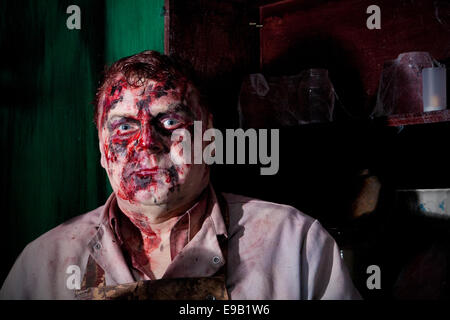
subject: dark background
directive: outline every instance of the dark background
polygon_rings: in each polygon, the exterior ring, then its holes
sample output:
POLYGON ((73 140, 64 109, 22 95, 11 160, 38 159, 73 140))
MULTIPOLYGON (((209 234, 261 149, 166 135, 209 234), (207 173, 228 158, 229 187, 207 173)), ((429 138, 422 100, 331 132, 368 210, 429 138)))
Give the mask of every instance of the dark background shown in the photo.
POLYGON ((393 199, 395 189, 449 187, 450 170, 447 156, 450 122, 389 127, 380 119, 368 119, 374 104, 383 62, 409 51, 428 51, 436 59, 448 65, 450 54, 449 12, 444 10, 440 20, 436 18, 436 6, 445 9, 445 1, 372 1, 356 0, 326 1, 289 1, 213 0, 49 1, 5 1, 0 4, 0 46, 2 53, 0 79, 3 95, 0 105, 1 114, 3 231, 1 241, 3 254, 0 279, 4 279, 18 254, 28 242, 67 219, 102 205, 110 192, 106 177, 99 163, 98 143, 90 106, 102 68, 121 57, 149 49, 172 54, 190 63, 197 81, 208 96, 217 129, 237 128, 239 124, 237 105, 242 80, 247 74, 259 72, 269 75, 290 75, 312 67, 327 68, 342 103, 352 116, 337 107, 335 123, 280 128, 280 169, 276 176, 260 176, 258 165, 238 165, 214 166, 212 179, 217 189, 290 205, 320 220, 342 247, 353 254, 354 259, 348 262, 356 285, 366 299, 405 297, 394 290, 394 284, 405 267, 433 249, 423 281, 413 285, 411 291, 423 293, 426 299, 445 296, 449 279, 448 240, 449 227, 445 221, 431 221, 412 217, 396 208, 393 199), (376 210, 356 219, 351 216, 351 207, 361 184, 359 172, 366 168, 381 181, 382 189, 376 210), (382 271, 382 290, 368 290, 366 268, 373 264, 379 265, 382 271), (79 5, 82 13, 82 30, 68 30, 66 8, 73 4, 79 5), (368 30, 366 8, 373 3, 381 7, 381 30, 368 30), (422 282, 432 283, 426 291, 422 282), (440 274, 435 281, 431 281, 433 274, 440 274))
POLYGON ((280 170, 276 176, 259 176, 259 166, 215 166, 213 180, 219 189, 291 205, 320 220, 345 250, 344 257, 352 272, 353 280, 366 299, 438 298, 449 297, 448 285, 450 281, 449 226, 447 221, 415 217, 395 205, 395 190, 413 188, 448 188, 450 175, 447 157, 449 130, 448 113, 435 123, 390 126, 382 119, 370 119, 369 115, 374 108, 383 62, 397 58, 401 52, 426 51, 434 58, 448 66, 450 54, 449 2, 445 1, 375 1, 353 0, 331 1, 212 1, 198 0, 186 2, 168 0, 166 4, 169 10, 166 20, 165 51, 191 62, 199 80, 211 98, 217 128, 239 127, 237 105, 242 81, 248 74, 261 72, 266 76, 294 75, 307 68, 327 68, 342 105, 336 107, 334 124, 280 127, 280 170), (376 209, 357 219, 352 218, 351 206, 362 184, 359 174, 365 168, 381 182, 380 196, 376 209), (378 265, 382 273, 382 290, 368 290, 366 268, 373 264, 378 265), (381 30, 366 29, 367 7, 373 3, 381 7, 381 30))

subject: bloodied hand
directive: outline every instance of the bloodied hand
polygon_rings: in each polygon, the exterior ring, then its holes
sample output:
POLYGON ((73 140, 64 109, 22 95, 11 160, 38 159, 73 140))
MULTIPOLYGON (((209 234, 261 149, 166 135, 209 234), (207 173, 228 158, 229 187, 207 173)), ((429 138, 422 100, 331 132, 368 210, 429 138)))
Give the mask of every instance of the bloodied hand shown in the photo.
POLYGON ((112 188, 120 200, 136 204, 164 206, 168 209, 187 203, 205 187, 209 179, 208 167, 203 164, 191 164, 183 156, 182 140, 187 137, 181 136, 172 142, 171 136, 175 129, 185 129, 193 135, 194 121, 205 121, 209 117, 199 104, 197 91, 193 85, 185 79, 160 81, 146 80, 136 85, 132 85, 119 75, 112 84, 105 89, 99 104, 98 121, 102 167, 106 169, 112 188))

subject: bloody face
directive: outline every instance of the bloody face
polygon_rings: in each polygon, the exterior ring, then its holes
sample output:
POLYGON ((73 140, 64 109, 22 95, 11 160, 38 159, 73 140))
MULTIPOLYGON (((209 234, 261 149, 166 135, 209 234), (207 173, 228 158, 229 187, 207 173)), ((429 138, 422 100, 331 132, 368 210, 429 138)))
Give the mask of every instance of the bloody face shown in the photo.
POLYGON ((199 104, 195 88, 186 80, 160 82, 149 80, 137 87, 131 86, 122 78, 118 77, 116 82, 105 90, 99 105, 99 118, 98 122, 102 165, 106 170, 113 190, 120 199, 134 204, 151 205, 164 205, 172 207, 182 204, 200 192, 205 186, 209 178, 207 167, 203 164, 188 164, 183 157, 182 140, 187 136, 181 136, 175 141, 171 140, 172 132, 177 129, 183 128, 190 132, 192 141, 194 136, 193 125, 195 120, 200 121, 205 120, 205 113, 199 104))

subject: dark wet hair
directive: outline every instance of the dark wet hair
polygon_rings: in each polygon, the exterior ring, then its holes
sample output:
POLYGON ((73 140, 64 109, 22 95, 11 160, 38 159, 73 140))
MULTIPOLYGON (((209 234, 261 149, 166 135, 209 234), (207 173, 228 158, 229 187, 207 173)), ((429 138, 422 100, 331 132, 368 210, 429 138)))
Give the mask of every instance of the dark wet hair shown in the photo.
POLYGON ((94 120, 97 127, 98 123, 98 109, 101 98, 107 88, 119 80, 117 78, 120 74, 124 80, 132 87, 139 87, 146 84, 146 80, 165 81, 177 82, 177 80, 183 79, 192 80, 190 76, 190 70, 178 60, 155 51, 148 50, 134 55, 122 58, 115 62, 108 68, 105 69, 102 81, 100 83, 93 102, 94 108, 94 120))

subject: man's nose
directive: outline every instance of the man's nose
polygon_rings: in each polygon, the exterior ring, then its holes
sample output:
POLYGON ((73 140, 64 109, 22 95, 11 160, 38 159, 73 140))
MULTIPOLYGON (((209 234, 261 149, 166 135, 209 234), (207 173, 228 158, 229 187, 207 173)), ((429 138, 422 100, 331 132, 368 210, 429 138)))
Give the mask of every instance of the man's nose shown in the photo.
POLYGON ((139 150, 148 150, 152 152, 153 153, 158 153, 164 150, 163 145, 161 140, 158 134, 155 134, 154 129, 149 125, 147 125, 143 127, 139 140, 138 146, 137 146, 139 150))

